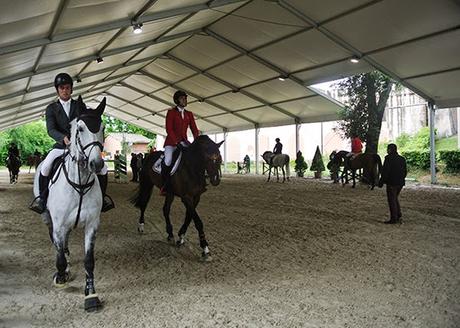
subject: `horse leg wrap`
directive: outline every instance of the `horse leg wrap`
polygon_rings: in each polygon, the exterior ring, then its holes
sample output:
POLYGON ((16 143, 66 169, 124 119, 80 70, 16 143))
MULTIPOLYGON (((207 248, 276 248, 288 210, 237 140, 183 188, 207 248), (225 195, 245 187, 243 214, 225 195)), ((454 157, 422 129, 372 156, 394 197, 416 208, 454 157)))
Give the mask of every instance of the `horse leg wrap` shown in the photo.
POLYGON ((208 243, 206 239, 204 234, 203 234, 199 236, 200 243, 200 247, 203 248, 203 249, 208 247, 208 243))

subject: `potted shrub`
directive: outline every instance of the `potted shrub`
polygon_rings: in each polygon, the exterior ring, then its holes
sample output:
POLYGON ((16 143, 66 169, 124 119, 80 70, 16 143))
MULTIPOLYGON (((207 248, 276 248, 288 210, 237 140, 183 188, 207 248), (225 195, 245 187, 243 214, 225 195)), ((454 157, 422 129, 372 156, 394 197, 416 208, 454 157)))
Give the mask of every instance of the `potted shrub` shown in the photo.
POLYGON ((320 178, 321 178, 322 171, 325 171, 325 168, 321 153, 319 149, 319 147, 318 145, 311 165, 310 170, 315 172, 315 178, 319 179, 320 178))
POLYGON ((304 177, 304 172, 308 169, 308 165, 305 161, 301 151, 298 151, 296 156, 295 165, 294 169, 297 174, 298 177, 304 177))

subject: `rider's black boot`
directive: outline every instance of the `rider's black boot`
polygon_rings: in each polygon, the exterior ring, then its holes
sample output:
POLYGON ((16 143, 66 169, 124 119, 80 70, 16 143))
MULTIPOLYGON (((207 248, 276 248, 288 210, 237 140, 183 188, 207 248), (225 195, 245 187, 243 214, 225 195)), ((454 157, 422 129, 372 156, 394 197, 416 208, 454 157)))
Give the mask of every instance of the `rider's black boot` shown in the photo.
POLYGON ((166 194, 172 190, 171 185, 171 181, 170 183, 171 178, 170 174, 172 166, 166 166, 163 162, 161 168, 161 174, 163 183, 163 187, 160 190, 160 195, 162 196, 166 196, 166 194))
POLYGON ((103 200, 103 204, 101 212, 106 212, 114 208, 115 206, 113 201, 110 196, 109 197, 106 193, 108 182, 108 176, 107 174, 105 175, 97 175, 99 182, 102 194, 103 200))
POLYGON ((49 178, 45 176, 43 176, 40 172, 39 179, 39 187, 40 195, 34 199, 29 208, 30 209, 40 214, 42 214, 46 209, 46 205, 48 194, 48 190, 49 178))

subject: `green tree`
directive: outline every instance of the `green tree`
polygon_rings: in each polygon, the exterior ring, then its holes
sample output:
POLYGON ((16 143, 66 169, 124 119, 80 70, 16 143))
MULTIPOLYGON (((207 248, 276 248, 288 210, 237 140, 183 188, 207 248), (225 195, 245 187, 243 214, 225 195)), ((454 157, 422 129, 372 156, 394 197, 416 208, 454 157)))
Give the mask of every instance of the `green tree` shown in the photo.
POLYGON ((43 154, 49 151, 52 147, 54 143, 53 139, 49 137, 46 128, 44 120, 40 120, 7 130, 0 133, 0 160, 3 164, 6 160, 9 143, 13 142, 17 144, 23 161, 27 159, 27 157, 37 151, 43 154))
POLYGON ((369 73, 361 74, 350 77, 339 83, 339 87, 343 90, 348 98, 344 109, 339 112, 341 120, 337 129, 344 137, 350 138, 353 134, 359 136, 361 140, 366 141, 366 152, 373 153, 377 153, 378 149, 378 142, 381 129, 381 125, 386 104, 394 83, 389 77, 377 71, 374 71, 369 73))
POLYGON ((318 145, 314 156, 312 163, 310 167, 310 170, 316 172, 320 172, 325 171, 325 168, 321 153, 319 147, 318 145))
POLYGON ((134 125, 120 120, 111 116, 103 115, 102 119, 105 127, 105 133, 116 132, 123 132, 128 133, 139 134, 144 136, 150 139, 155 140, 156 138, 156 134, 134 125))

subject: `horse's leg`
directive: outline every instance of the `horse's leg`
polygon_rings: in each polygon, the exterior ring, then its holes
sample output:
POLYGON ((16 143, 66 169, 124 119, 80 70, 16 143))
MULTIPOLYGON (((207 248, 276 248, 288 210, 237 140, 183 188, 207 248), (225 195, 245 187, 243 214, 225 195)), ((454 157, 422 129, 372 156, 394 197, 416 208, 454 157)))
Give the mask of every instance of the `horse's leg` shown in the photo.
POLYGON ((286 179, 285 175, 285 171, 284 166, 280 167, 282 168, 283 178, 283 183, 284 183, 286 179))
POLYGON ((98 310, 102 305, 95 290, 94 277, 94 249, 96 234, 96 229, 90 225, 86 225, 85 228, 85 254, 84 263, 86 276, 85 295, 84 307, 87 312, 92 312, 98 310))
POLYGON ((64 254, 67 255, 67 263, 66 272, 69 276, 70 278, 70 261, 69 256, 70 258, 70 252, 68 247, 68 243, 71 230, 69 229, 66 235, 65 240, 64 250, 64 254))
POLYGON ((199 239, 200 243, 200 247, 202 248, 202 260, 205 261, 209 261, 211 260, 211 256, 208 243, 205 236, 203 223, 201 219, 196 211, 196 208, 199 202, 200 198, 199 194, 194 200, 194 204, 193 205, 190 209, 195 226, 198 232, 199 239))
POLYGON ((375 186, 375 177, 376 169, 374 165, 372 165, 370 170, 368 171, 370 172, 369 175, 370 180, 371 190, 373 190, 375 186))
POLYGON ((271 181, 270 180, 272 167, 270 164, 269 167, 268 174, 269 172, 267 182, 271 181))
POLYGON ((189 225, 191 222, 192 218, 192 214, 187 203, 183 198, 182 201, 186 209, 186 214, 184 222, 180 229, 178 233, 179 239, 176 243, 176 244, 178 247, 182 246, 185 242, 185 241, 184 237, 189 225))
POLYGON ((57 252, 56 261, 56 265, 57 271, 54 275, 53 279, 54 281, 54 285, 59 288, 65 287, 69 279, 69 275, 66 271, 67 267, 67 260, 65 256, 65 249, 67 232, 60 232, 59 234, 54 232, 53 237, 54 242, 57 252))
POLYGON ((279 182, 279 170, 277 166, 276 168, 277 182, 279 182))
POLYGON ((174 194, 167 193, 163 207, 163 213, 165 221, 166 227, 166 231, 168 235, 167 237, 167 241, 172 243, 174 244, 173 226, 172 225, 170 219, 170 210, 172 203, 174 199, 174 194))
POLYGON ((356 175, 356 170, 351 170, 352 176, 352 181, 353 183, 352 188, 355 188, 356 182, 355 183, 356 175))
POLYGON ((342 186, 344 187, 348 182, 348 175, 347 170, 344 166, 343 172, 342 170, 341 178, 342 186), (345 181, 344 183, 344 179, 345 177, 345 181))

